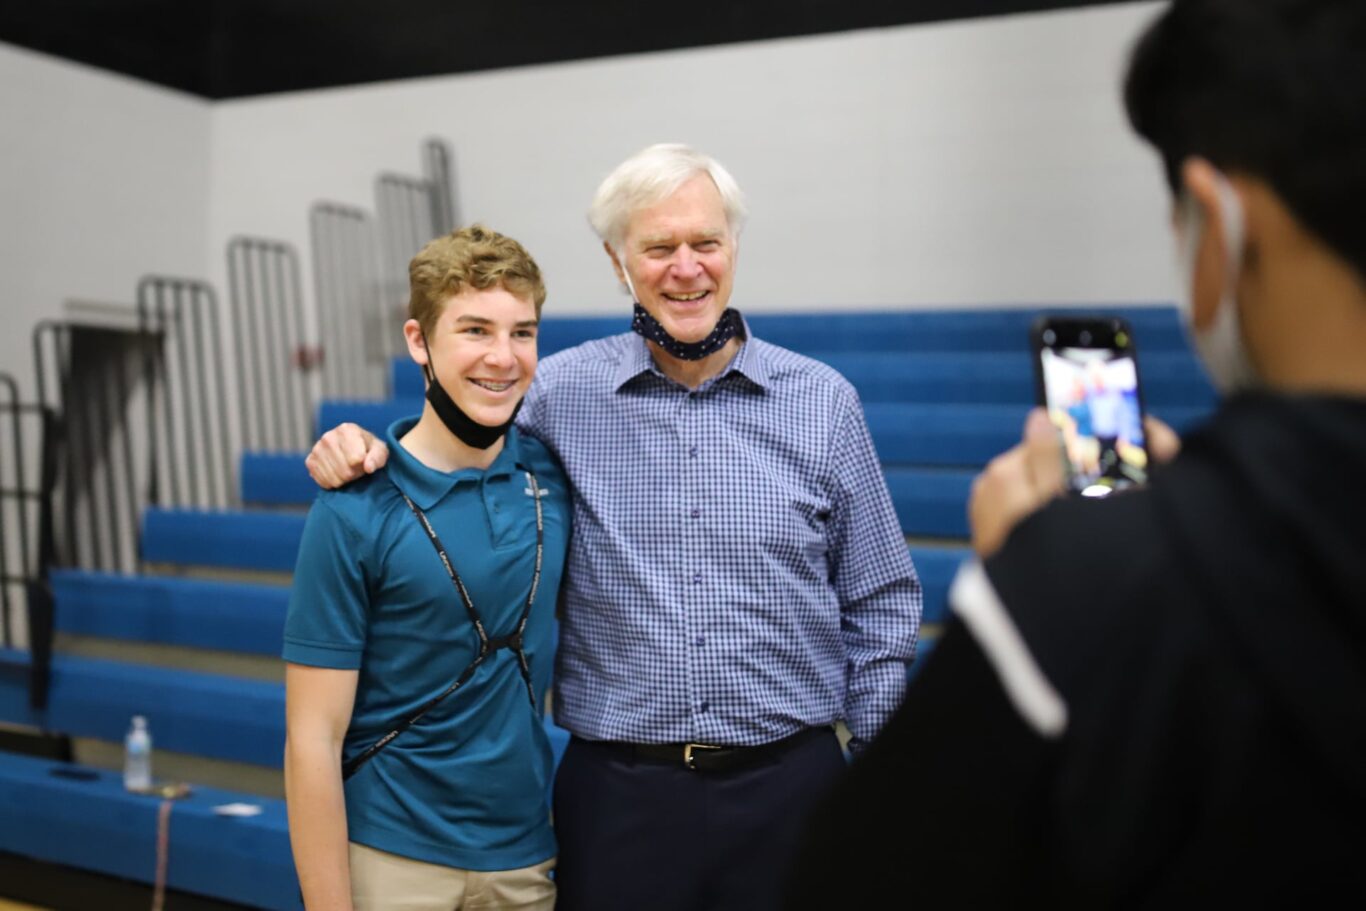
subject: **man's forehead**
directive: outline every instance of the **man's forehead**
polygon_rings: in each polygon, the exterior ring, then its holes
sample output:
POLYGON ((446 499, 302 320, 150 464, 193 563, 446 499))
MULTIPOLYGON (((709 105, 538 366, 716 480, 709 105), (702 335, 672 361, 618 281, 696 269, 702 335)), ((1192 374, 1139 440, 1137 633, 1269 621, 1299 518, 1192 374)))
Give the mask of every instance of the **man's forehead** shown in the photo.
POLYGON ((723 239, 727 234, 727 229, 724 224, 720 226, 691 227, 687 226, 667 227, 652 226, 647 229, 635 233, 635 238, 638 243, 651 244, 673 241, 681 235, 685 235, 690 240, 704 240, 723 239))

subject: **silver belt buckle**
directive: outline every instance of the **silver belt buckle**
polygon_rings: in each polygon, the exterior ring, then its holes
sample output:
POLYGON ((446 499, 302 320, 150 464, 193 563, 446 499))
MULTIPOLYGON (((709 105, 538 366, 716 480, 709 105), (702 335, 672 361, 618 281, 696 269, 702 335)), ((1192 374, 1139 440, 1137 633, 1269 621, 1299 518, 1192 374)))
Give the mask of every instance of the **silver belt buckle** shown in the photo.
POLYGON ((720 750, 725 748, 720 746, 695 743, 687 743, 684 747, 684 755, 683 760, 686 768, 693 771, 697 771, 694 754, 694 750, 720 750))

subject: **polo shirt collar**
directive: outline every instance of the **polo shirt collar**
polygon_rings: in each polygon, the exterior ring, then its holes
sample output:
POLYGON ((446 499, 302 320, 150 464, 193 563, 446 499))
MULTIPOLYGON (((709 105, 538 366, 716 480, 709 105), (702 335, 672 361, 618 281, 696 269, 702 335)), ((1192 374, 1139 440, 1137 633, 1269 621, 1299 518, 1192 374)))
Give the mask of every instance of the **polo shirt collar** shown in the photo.
MULTIPOLYGON (((764 391, 771 386, 770 366, 763 354, 752 342, 754 336, 742 314, 741 319, 744 329, 744 339, 739 350, 723 372, 712 382, 737 373, 764 391)), ((619 391, 628 383, 647 371, 662 374, 654 361, 648 344, 644 338, 635 332, 630 332, 623 356, 613 377, 613 389, 619 391)))
POLYGON ((419 417, 407 417, 394 422, 388 429, 386 436, 390 454, 386 466, 391 479, 397 487, 425 511, 435 505, 460 483, 478 483, 484 479, 510 475, 519 470, 521 456, 519 435, 515 426, 508 428, 502 449, 488 469, 465 468, 450 472, 442 472, 424 465, 397 441, 417 423, 419 417))

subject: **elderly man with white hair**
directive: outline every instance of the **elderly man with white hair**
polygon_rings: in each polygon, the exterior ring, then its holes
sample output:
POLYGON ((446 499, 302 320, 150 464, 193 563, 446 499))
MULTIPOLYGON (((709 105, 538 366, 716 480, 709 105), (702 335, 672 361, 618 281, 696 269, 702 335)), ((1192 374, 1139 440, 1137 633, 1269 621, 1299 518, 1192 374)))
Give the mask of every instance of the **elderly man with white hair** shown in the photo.
MULTIPOLYGON (((684 145, 651 145, 620 165, 599 187, 589 218, 634 306, 633 331, 587 343, 542 361, 517 423, 558 455, 575 490, 573 532, 565 577, 555 687, 555 719, 573 735, 557 774, 554 814, 559 843, 558 908, 574 911, 774 908, 803 815, 845 766, 833 725, 845 721, 855 753, 872 738, 900 700, 918 634, 922 597, 856 393, 847 381, 825 365, 755 338, 730 302, 745 204, 736 182, 718 162, 684 145)), ((310 457, 310 471, 324 487, 340 484, 381 463, 385 453, 356 427, 329 432, 310 457)))

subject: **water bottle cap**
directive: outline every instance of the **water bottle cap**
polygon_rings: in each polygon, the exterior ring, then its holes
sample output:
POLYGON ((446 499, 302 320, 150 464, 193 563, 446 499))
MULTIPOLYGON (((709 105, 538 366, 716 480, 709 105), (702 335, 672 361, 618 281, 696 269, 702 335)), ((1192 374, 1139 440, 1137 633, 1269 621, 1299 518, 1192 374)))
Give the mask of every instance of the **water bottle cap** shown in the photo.
POLYGON ((132 719, 133 726, 140 728, 146 726, 146 720, 145 716, 139 715, 135 715, 132 719))

